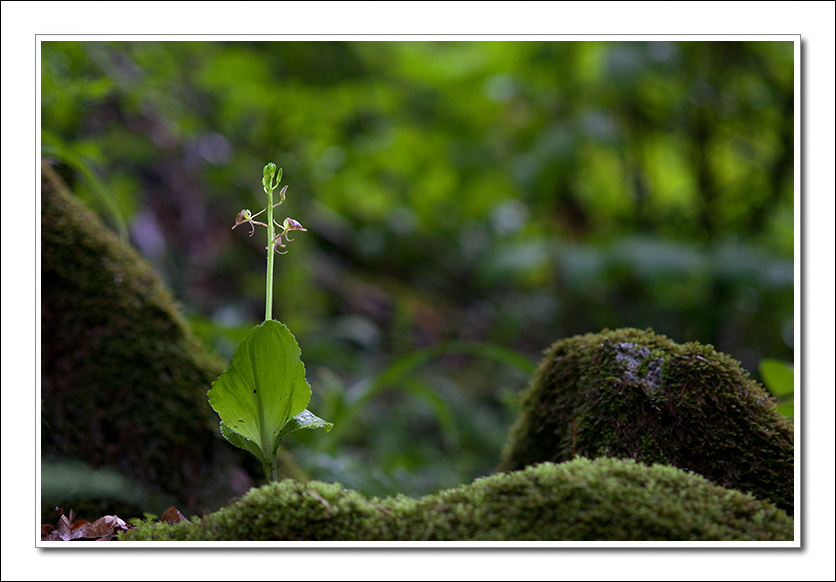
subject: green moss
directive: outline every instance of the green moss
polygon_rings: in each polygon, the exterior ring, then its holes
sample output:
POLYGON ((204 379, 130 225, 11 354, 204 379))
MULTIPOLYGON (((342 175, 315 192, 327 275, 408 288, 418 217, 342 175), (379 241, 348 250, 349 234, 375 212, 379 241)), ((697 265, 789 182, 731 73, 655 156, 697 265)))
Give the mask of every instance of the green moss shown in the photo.
POLYGON ((794 483, 793 425, 777 411, 773 398, 730 357, 698 342, 680 345, 649 330, 623 329, 569 338, 555 343, 549 350, 523 399, 520 417, 512 428, 499 470, 510 471, 544 461, 559 463, 577 456, 630 458, 647 463, 663 463, 699 474, 724 487, 733 488, 773 502, 792 515, 794 483))
POLYGON ((732 490, 721 488, 700 477, 669 466, 647 466, 633 461, 603 458, 594 460, 578 459, 559 465, 546 463, 517 472, 499 474, 477 480, 471 484, 416 499, 401 496, 370 499, 338 485, 315 482, 301 483, 288 480, 254 489, 237 502, 210 515, 174 525, 148 524, 122 535, 122 540, 198 540, 205 541, 330 540, 351 541, 492 540, 496 541, 525 540, 586 541, 637 540, 793 540, 793 520, 772 504, 732 490))
POLYGON ((175 498, 183 509, 215 508, 250 485, 236 488, 232 485, 244 454, 222 440, 218 432, 218 419, 208 404, 206 392, 226 365, 198 342, 175 307, 172 297, 151 267, 130 247, 108 230, 67 191, 51 169, 42 165, 42 386, 43 408, 42 454, 46 457, 79 459, 95 468, 107 467, 175 498))

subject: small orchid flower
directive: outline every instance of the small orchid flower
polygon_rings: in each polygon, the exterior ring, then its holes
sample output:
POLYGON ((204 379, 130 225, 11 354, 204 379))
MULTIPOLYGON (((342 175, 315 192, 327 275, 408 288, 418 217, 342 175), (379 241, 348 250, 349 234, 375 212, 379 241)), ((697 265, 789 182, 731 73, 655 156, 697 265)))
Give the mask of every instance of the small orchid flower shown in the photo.
POLYGON ((282 227, 285 238, 289 241, 293 241, 295 239, 290 239, 286 232, 292 230, 297 230, 306 232, 308 230, 302 226, 299 222, 294 219, 288 217, 284 221, 282 227))
POLYGON ((287 246, 282 242, 282 237, 284 237, 286 241, 291 242, 294 240, 289 238, 288 232, 292 230, 307 231, 299 222, 289 217, 284 220, 283 224, 279 225, 274 219, 274 223, 281 231, 276 236, 273 242, 273 246, 275 251, 280 254, 286 254, 287 251, 283 252, 279 250, 279 247, 284 248, 287 246))
MULTIPOLYGON (((250 236, 254 235, 255 229, 255 224, 261 225, 266 227, 266 224, 258 221, 253 220, 254 217, 249 209, 245 209, 240 212, 236 218, 235 225, 231 228, 233 229, 239 225, 245 223, 249 223, 251 229, 250 236)), ((255 215, 256 216, 265 210, 262 210, 255 215)))
MULTIPOLYGON (((266 208, 253 215, 249 209, 245 209, 240 212, 236 218, 235 224, 232 229, 243 223, 248 223, 251 228, 250 237, 255 233, 255 224, 261 225, 267 227, 265 223, 253 220, 257 216, 268 210, 266 208)), ((273 205, 274 208, 284 202, 288 185, 285 185, 280 192, 280 200, 273 205)), ((291 229, 304 230, 299 223, 292 219, 286 219, 291 221, 299 228, 294 227, 291 229)), ((268 178, 265 178, 265 188, 267 188, 266 182, 268 178)), ((273 222, 278 226, 279 223, 273 222)))
MULTIPOLYGON (((279 233, 273 240, 273 249, 279 254, 286 254, 288 251, 280 251, 278 247, 284 248, 287 246, 281 242, 283 241, 281 239, 283 233, 279 233)), ((266 249, 269 247, 265 247, 266 249)))

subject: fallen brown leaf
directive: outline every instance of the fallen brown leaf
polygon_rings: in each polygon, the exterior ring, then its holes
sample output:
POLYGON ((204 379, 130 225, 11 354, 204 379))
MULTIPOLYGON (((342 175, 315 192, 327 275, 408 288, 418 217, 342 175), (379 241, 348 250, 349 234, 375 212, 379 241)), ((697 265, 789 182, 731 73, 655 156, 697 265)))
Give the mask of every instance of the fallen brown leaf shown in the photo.
POLYGON ((160 520, 160 521, 168 523, 175 523, 181 521, 190 521, 173 506, 171 506, 165 510, 160 520))
POLYGON ((55 508, 60 514, 56 528, 46 524, 41 525, 42 541, 69 541, 81 538, 88 538, 100 541, 108 541, 120 532, 134 528, 116 515, 105 516, 92 523, 83 519, 74 520, 75 514, 71 509, 68 517, 63 514, 63 508, 55 508))
POLYGON ((98 541, 107 541, 111 540, 113 536, 121 531, 125 531, 131 528, 128 524, 116 516, 112 515, 110 516, 105 516, 92 523, 87 524, 81 528, 82 536, 86 538, 98 538, 98 541))
POLYGON ((73 521, 72 521, 70 525, 71 530, 75 530, 85 525, 90 523, 90 521, 89 520, 81 519, 77 519, 73 521))
MULTIPOLYGON (((72 529, 70 522, 66 515, 61 515, 59 518, 56 529, 53 533, 56 536, 52 539, 59 539, 63 541, 69 541, 80 537, 84 534, 81 529, 72 529)), ((73 514, 71 511, 71 517, 73 514)))
POLYGON ((51 525, 47 524, 41 524, 41 538, 42 542, 47 540, 50 533, 54 528, 51 525))

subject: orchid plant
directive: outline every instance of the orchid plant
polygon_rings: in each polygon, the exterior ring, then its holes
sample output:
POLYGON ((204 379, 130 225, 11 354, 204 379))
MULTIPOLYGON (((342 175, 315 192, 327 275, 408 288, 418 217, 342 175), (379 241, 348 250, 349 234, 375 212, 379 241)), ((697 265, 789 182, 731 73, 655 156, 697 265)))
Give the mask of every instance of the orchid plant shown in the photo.
POLYGON ((262 184, 268 199, 267 206, 254 215, 246 208, 239 213, 232 228, 247 223, 250 227, 250 237, 254 234, 257 226, 264 226, 268 230, 265 321, 254 327, 236 349, 229 367, 213 384, 208 393, 209 402, 220 418, 220 433, 227 441, 255 455, 261 462, 268 481, 278 481, 277 455, 280 442, 283 437, 295 430, 321 428, 329 432, 333 425, 307 410, 311 395, 311 388, 305 378, 305 368, 301 358, 301 351, 295 337, 284 324, 272 318, 273 270, 275 253, 285 254, 291 231, 307 231, 299 222, 287 217, 281 224, 273 218, 273 210, 285 200, 287 186, 281 189, 278 202, 274 203, 274 192, 282 178, 282 169, 277 169, 275 164, 269 163, 264 167, 262 184), (266 223, 254 219, 266 211, 266 223))

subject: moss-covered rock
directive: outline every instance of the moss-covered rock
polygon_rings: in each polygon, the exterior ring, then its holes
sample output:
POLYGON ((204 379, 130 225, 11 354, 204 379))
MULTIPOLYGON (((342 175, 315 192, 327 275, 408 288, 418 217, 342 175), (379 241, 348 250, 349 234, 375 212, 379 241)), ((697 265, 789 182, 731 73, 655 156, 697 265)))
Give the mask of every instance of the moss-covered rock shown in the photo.
POLYGON ((794 484, 793 424, 777 412, 774 400, 736 361, 706 345, 695 343, 681 345, 648 330, 623 329, 567 338, 552 345, 523 398, 520 418, 512 428, 499 470, 511 471, 545 461, 559 463, 577 456, 631 458, 648 464, 663 463, 699 474, 724 487, 752 493, 757 498, 769 500, 792 515, 794 484))
POLYGON ((206 392, 224 368, 226 364, 206 350, 189 329, 159 277, 134 249, 119 239, 75 199, 48 165, 42 164, 42 453, 45 458, 78 458, 94 468, 109 467, 131 479, 173 496, 184 509, 216 508, 231 497, 247 490, 251 483, 239 468, 244 454, 222 440, 218 432, 218 419, 208 404, 206 392))
POLYGON ((517 472, 499 474, 477 480, 471 484, 416 499, 397 497, 368 499, 357 492, 321 482, 300 483, 288 480, 254 489, 237 502, 210 515, 177 524, 147 524, 121 535, 123 540, 267 541, 271 540, 410 541, 452 541, 571 540, 575 541, 656 540, 793 540, 793 520, 772 504, 716 485, 703 478, 669 466, 646 466, 631 460, 581 458, 558 465, 546 463, 517 472))

